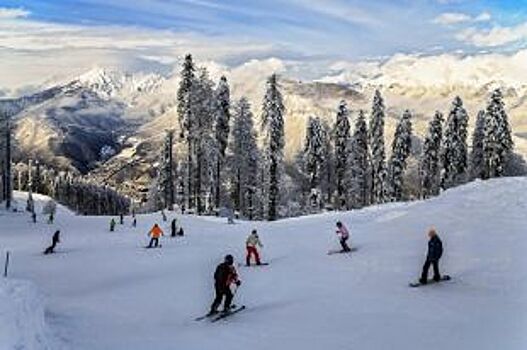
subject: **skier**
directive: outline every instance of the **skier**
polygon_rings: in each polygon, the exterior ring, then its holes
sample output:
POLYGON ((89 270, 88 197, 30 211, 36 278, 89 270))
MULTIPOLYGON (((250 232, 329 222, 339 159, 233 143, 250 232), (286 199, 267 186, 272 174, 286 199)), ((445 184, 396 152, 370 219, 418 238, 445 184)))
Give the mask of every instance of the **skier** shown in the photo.
POLYGON ((47 221, 48 224, 53 224, 54 220, 54 216, 53 212, 50 212, 48 219, 48 223, 47 221))
POLYGON ((225 297, 223 312, 226 313, 230 312, 232 300, 234 296, 230 288, 233 283, 238 287, 241 285, 241 281, 239 280, 238 275, 234 266, 234 260, 233 256, 229 254, 225 258, 224 262, 218 265, 214 274, 215 286, 215 298, 211 306, 211 309, 208 315, 209 316, 219 313, 217 310, 220 305, 224 297, 225 297))
POLYGON ((110 232, 114 232, 116 223, 114 218, 112 218, 110 222, 110 232))
POLYGON ((351 250, 347 244, 347 240, 348 240, 350 235, 348 230, 342 222, 338 221, 336 224, 337 228, 336 233, 339 238, 339 241, 342 248, 342 252, 350 252, 351 250))
POLYGON ((422 284, 426 284, 428 277, 428 272, 431 264, 433 266, 434 276, 433 278, 436 282, 441 280, 441 276, 439 272, 439 268, 438 264, 443 252, 442 242, 438 236, 436 231, 434 228, 430 228, 428 232, 429 241, 428 244, 428 251, 425 263, 424 263, 420 280, 418 281, 422 284))
POLYGON ((167 217, 163 209, 161 212, 161 213, 163 221, 167 222, 165 221, 167 221, 167 217))
POLYGON ((148 244, 147 248, 158 247, 159 245, 159 238, 164 235, 163 231, 162 230, 158 225, 157 223, 156 223, 149 232, 149 234, 151 238, 149 245, 148 244))
POLYGON ((123 225, 124 223, 124 217, 122 213, 120 215, 120 224, 123 225))
POLYGON ((171 222, 171 237, 175 237, 177 234, 177 219, 175 218, 173 218, 171 222))
POLYGON ((33 223, 36 223, 37 221, 37 217, 35 212, 33 210, 32 215, 32 219, 33 223))
POLYGON ((137 226, 137 220, 135 216, 133 217, 132 226, 135 227, 137 226))
POLYGON ((251 233, 248 237, 246 241, 246 248, 247 252, 246 259, 246 265, 250 267, 250 264, 251 256, 254 255, 255 259, 257 265, 261 265, 259 254, 257 248, 258 247, 263 248, 263 244, 261 242, 257 233, 256 229, 253 229, 251 233))
POLYGON ((45 249, 44 254, 50 254, 54 253, 54 250, 58 242, 59 244, 60 240, 60 231, 58 230, 53 234, 52 241, 52 245, 45 249))

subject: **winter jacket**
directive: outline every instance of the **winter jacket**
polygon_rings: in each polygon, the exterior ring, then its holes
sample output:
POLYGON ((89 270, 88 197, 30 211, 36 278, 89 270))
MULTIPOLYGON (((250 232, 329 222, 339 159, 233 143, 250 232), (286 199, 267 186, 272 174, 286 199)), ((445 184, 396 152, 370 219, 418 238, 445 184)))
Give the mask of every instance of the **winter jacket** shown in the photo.
POLYGON ((249 247, 263 247, 263 246, 257 234, 255 234, 251 233, 248 237, 246 241, 246 246, 249 247))
POLYGON ((232 283, 236 283, 238 280, 238 276, 236 270, 233 266, 225 262, 217 266, 216 270, 214 274, 215 284, 216 286, 225 287, 229 287, 232 283))
POLYGON ((427 260, 432 262, 437 261, 442 257, 443 251, 442 242, 437 235, 435 235, 429 240, 428 245, 428 249, 427 260))
POLYGON ((340 228, 337 229, 337 235, 341 237, 339 238, 345 239, 349 238, 349 232, 343 223, 340 228))
POLYGON ((160 238, 163 234, 163 232, 159 226, 154 226, 150 231, 149 233, 152 238, 160 238))

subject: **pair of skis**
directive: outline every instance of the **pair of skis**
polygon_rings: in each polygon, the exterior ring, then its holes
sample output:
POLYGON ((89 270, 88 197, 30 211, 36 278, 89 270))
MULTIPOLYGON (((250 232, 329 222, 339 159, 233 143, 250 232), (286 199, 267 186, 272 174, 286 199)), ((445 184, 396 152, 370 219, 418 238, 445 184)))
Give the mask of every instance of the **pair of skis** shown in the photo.
POLYGON ((195 321, 200 321, 208 319, 211 322, 216 322, 229 317, 245 309, 247 307, 244 305, 241 306, 232 308, 232 309, 226 312, 222 312, 213 314, 209 314, 196 318, 195 321))

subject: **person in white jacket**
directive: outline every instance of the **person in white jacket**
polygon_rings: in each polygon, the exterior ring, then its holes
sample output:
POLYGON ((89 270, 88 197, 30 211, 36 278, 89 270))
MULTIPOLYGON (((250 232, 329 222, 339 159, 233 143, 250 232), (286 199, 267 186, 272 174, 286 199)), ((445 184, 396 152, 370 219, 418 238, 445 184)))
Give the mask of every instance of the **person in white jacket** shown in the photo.
POLYGON ((348 230, 342 222, 338 221, 336 224, 337 228, 336 233, 339 238, 339 239, 342 249, 343 252, 347 252, 351 251, 350 247, 348 246, 347 241, 349 239, 350 235, 348 230))
POLYGON ((246 241, 247 256, 246 257, 246 265, 250 267, 250 263, 251 257, 253 254, 257 265, 261 265, 261 263, 257 247, 263 248, 263 245, 260 240, 256 230, 254 229, 248 237, 246 241))

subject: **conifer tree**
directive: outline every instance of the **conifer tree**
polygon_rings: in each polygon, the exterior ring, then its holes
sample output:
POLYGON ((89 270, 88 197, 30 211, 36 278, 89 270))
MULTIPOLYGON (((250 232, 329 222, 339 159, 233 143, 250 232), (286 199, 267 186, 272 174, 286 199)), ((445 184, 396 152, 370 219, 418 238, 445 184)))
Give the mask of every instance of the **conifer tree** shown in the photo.
POLYGON ((446 124, 443 142, 441 161, 442 161, 442 187, 446 189, 464 183, 467 178, 468 153, 467 138, 468 116, 460 97, 456 97, 453 102, 446 124))
POLYGON ((419 166, 421 194, 422 199, 439 194, 440 184, 440 154, 441 150, 443 117, 442 113, 437 111, 429 124, 428 131, 424 141, 422 153, 419 166))
POLYGON ((215 207, 218 208, 222 205, 221 200, 221 195, 223 191, 222 186, 222 170, 224 162, 225 154, 227 148, 230 129, 230 120, 231 116, 230 107, 230 89, 226 77, 222 75, 216 89, 216 105, 217 111, 216 115, 215 134, 218 151, 218 155, 216 163, 215 186, 215 207))
POLYGON ((352 140, 352 144, 350 156, 349 178, 350 176, 349 196, 348 194, 350 204, 347 208, 361 208, 367 205, 369 201, 369 192, 371 180, 369 178, 370 172, 369 168, 368 149, 368 131, 364 112, 360 109, 358 117, 355 123, 355 128, 352 140))
POLYGON ((334 132, 335 154, 335 169, 336 191, 337 198, 336 199, 336 205, 337 209, 346 208, 347 187, 346 178, 349 163, 348 159, 350 151, 350 139, 351 141, 350 130, 349 113, 345 101, 341 101, 337 112, 334 132))
POLYGON ((507 115, 505 111, 501 90, 497 89, 492 94, 486 110, 486 119, 484 131, 484 146, 485 168, 485 174, 487 178, 498 177, 503 176, 505 168, 512 154, 513 146, 512 134, 507 115))
POLYGON ((284 131, 284 121, 285 107, 283 103, 283 98, 279 88, 276 74, 274 74, 268 79, 266 93, 264 97, 262 109, 262 129, 264 136, 264 147, 266 167, 267 186, 267 218, 272 221, 278 219, 278 209, 280 202, 280 185, 283 162, 283 152, 285 144, 284 131))
POLYGON ((385 122, 385 107, 383 97, 378 89, 375 93, 373 101, 369 127, 369 142, 371 170, 371 204, 382 203, 385 201, 386 190, 385 186, 387 173, 385 154, 384 128, 385 122))
POLYGON ((480 110, 477 116, 476 122, 472 136, 472 149, 470 155, 470 169, 471 179, 476 179, 478 178, 483 179, 486 177, 485 173, 485 163, 484 144, 485 134, 486 114, 484 110, 480 110))
POLYGON ((388 180, 387 187, 389 191, 389 201, 399 201, 403 199, 403 179, 407 164, 407 160, 410 154, 411 148, 412 132, 411 113, 407 110, 406 110, 397 125, 392 145, 392 155, 391 153, 388 169, 388 180))

